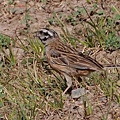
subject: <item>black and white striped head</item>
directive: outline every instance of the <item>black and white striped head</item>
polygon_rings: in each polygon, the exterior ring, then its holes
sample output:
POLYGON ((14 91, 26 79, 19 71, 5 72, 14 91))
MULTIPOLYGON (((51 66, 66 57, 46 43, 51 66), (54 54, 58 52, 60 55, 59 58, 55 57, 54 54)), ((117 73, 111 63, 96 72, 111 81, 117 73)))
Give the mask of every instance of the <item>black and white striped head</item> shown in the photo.
POLYGON ((34 33, 36 33, 36 37, 38 37, 44 45, 46 45, 53 41, 55 37, 58 37, 58 35, 54 30, 46 28, 42 28, 38 31, 34 33))

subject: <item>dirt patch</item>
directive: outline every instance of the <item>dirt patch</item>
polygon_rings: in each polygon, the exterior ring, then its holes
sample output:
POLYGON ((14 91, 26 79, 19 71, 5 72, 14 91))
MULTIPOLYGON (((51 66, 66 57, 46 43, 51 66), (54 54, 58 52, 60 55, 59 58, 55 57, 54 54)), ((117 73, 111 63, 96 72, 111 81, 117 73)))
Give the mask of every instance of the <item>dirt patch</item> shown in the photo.
MULTIPOLYGON (((27 39, 26 35, 31 36, 32 32, 44 27, 49 27, 55 30, 59 35, 63 34, 61 27, 56 21, 56 16, 53 14, 59 14, 59 17, 64 24, 64 26, 70 31, 68 32, 76 37, 74 38, 78 38, 82 41, 85 41, 85 36, 79 31, 86 32, 82 25, 78 23, 82 18, 82 20, 91 19, 85 16, 78 15, 74 20, 68 15, 75 15, 74 11, 78 11, 78 7, 86 7, 89 14, 89 10, 96 5, 101 9, 105 11, 105 13, 109 13, 111 7, 114 6, 119 10, 120 2, 116 1, 105 0, 107 1, 98 0, 97 2, 93 0, 88 0, 88 2, 84 0, 76 0, 72 1, 68 0, 44 0, 41 2, 38 0, 31 1, 27 0, 7 1, 0 0, 0 33, 6 35, 10 36, 10 37, 15 39, 18 37, 24 41, 23 43, 25 44, 24 49, 19 46, 20 41, 19 40, 15 42, 16 44, 12 50, 15 56, 17 63, 15 70, 10 73, 11 69, 9 69, 6 73, 14 74, 17 73, 22 76, 22 81, 24 78, 25 82, 27 78, 26 74, 31 74, 28 71, 38 66, 37 71, 39 75, 42 73, 38 68, 42 66, 40 62, 36 66, 32 66, 29 70, 26 68, 32 64, 32 63, 37 64, 32 61, 34 56, 31 57, 32 52, 26 43, 27 39), (23 67, 19 68, 21 61, 24 62, 22 58, 28 58, 26 63, 28 66, 23 67), (25 50, 30 53, 29 56, 25 51, 25 50), (26 73, 24 77, 24 71, 26 73)), ((91 78, 86 78, 84 86, 85 86, 87 91, 86 95, 77 99, 72 99, 68 93, 62 100, 63 104, 62 108, 52 105, 53 99, 48 100, 50 96, 47 92, 47 96, 43 96, 39 93, 39 85, 34 88, 38 90, 35 92, 38 96, 41 95, 41 100, 37 98, 35 102, 37 107, 35 111, 33 119, 40 120, 99 120, 103 119, 108 120, 116 120, 120 119, 120 107, 118 103, 120 103, 120 92, 119 94, 120 86, 116 83, 119 81, 119 76, 120 72, 118 68, 113 70, 109 69, 106 73, 107 79, 107 83, 109 80, 111 84, 104 83, 104 79, 106 79, 105 74, 103 75, 102 73, 95 78, 96 74, 89 77, 91 78), (112 88, 111 93, 109 96, 107 87, 105 92, 103 92, 104 86, 105 84, 108 88, 113 85, 113 90, 112 88), (44 105, 45 107, 43 109, 41 102, 43 98, 47 101, 51 101, 49 103, 52 107, 49 107, 48 103, 43 100, 44 105), (111 96, 113 91, 117 92, 118 94, 112 98, 111 96), (99 82, 97 81, 99 77, 101 77, 99 82), (94 78, 94 86, 92 82, 91 82, 94 78), (111 70, 114 75, 111 75, 111 70), (114 89, 114 83, 116 87, 114 89), (113 82, 115 79, 115 83, 113 82), (101 82, 102 80, 103 84, 101 82), (114 101, 119 101, 117 102, 114 101)), ((83 47, 79 42, 78 44, 78 50, 83 51, 88 51, 89 55, 96 59, 102 64, 116 64, 114 63, 120 64, 120 50, 118 49, 112 51, 108 51, 96 46, 92 48, 83 47)), ((10 106, 12 107, 11 103, 4 104, 5 107, 1 107, 0 113, 0 117, 6 119, 10 119, 6 117, 9 116, 12 110, 8 107, 10 106)), ((25 96, 28 91, 26 89, 30 89, 31 94, 35 93, 31 89, 34 83, 31 77, 30 81, 32 85, 27 88, 28 81, 21 85, 24 89, 23 91, 26 91, 25 96)), ((44 56, 44 52, 43 54, 38 48, 36 54, 39 50, 41 52, 39 56, 44 56)), ((53 94, 55 100, 61 98, 54 95, 53 94)), ((14 89, 14 81, 10 83, 14 89)), ((9 54, 10 52, 7 48, 6 53, 9 54)), ((4 58, 4 53, 0 55, 4 58)), ((24 101, 26 105, 29 101, 24 101)), ((120 31, 119 26, 118 28, 118 34, 120 31)), ((47 82, 46 83, 53 84, 49 81, 47 82)), ((102 14, 102 10, 101 12, 96 14, 102 14)), ((49 72, 48 76, 52 75, 49 72)), ((21 113, 24 112, 21 108, 21 113)), ((30 113, 25 116, 30 116, 30 113)), ((30 99, 31 96, 26 97, 30 99)), ((41 76, 38 76, 41 80, 41 76)), ((25 109, 29 110, 25 106, 25 109)), ((22 87, 17 87, 21 89, 22 87)), ((17 104, 19 107, 23 108, 17 104)), ((6 68, 4 65, 4 69, 6 68)), ((52 88, 48 88, 52 90, 52 88)), ((8 100, 12 101, 11 99, 8 100)), ((9 83, 9 81, 6 82, 9 83)), ((34 95, 31 98, 32 99, 34 95)), ((119 25, 119 20, 118 23, 119 25)), ((34 49, 34 44, 33 47, 34 49)), ((43 57, 41 60, 42 61, 43 57)), ((54 76, 50 77, 51 78, 54 76)), ((18 112, 19 114, 19 109, 18 112)))

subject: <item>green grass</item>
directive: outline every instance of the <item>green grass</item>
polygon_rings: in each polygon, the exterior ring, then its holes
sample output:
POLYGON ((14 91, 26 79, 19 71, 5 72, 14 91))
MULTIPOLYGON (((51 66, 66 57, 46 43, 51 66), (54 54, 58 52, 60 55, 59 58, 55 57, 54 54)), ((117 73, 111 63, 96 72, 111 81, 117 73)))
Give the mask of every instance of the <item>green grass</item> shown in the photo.
MULTIPOLYGON (((64 106, 65 101, 67 101, 66 97, 62 97, 62 93, 66 86, 64 79, 60 75, 50 68, 46 60, 44 53, 44 47, 40 41, 30 36, 29 29, 26 34, 24 30, 23 32, 27 39, 17 39, 19 38, 13 39, 8 36, 0 34, 0 60, 1 58, 0 65, 0 119, 3 115, 9 120, 34 120, 39 113, 41 116, 49 116, 50 112, 56 111, 57 112, 62 111, 64 106), (14 48, 17 46, 17 50, 22 49, 24 54, 18 60, 18 55, 14 52, 14 48)), ((107 49, 107 50, 112 49, 116 50, 120 48, 119 36, 117 34, 117 29, 116 21, 120 19, 118 10, 113 5, 112 9, 114 15, 109 17, 105 16, 105 11, 99 10, 95 13, 97 6, 98 5, 94 4, 92 9, 93 13, 98 16, 96 18, 92 18, 85 7, 78 7, 78 9, 71 14, 67 16, 63 19, 61 14, 53 14, 53 17, 48 19, 49 24, 52 26, 59 26, 62 31, 61 38, 65 43, 69 43, 76 48, 76 45, 81 45, 87 46, 88 53, 90 48, 98 47, 104 50, 107 49), (70 33, 66 26, 68 24, 75 26, 79 24, 83 25, 83 29, 76 32, 82 35, 83 41, 79 40, 76 33, 70 33), (88 21, 83 18, 81 21, 79 20, 81 15, 85 15, 90 20, 88 21)), ((103 108, 101 111, 102 114, 101 119, 106 120, 108 119, 108 114, 111 109, 112 103, 120 105, 120 98, 118 82, 119 80, 119 76, 118 69, 112 69, 112 71, 108 70, 101 72, 103 73, 96 72, 90 75, 88 80, 86 77, 83 82, 78 84, 81 86, 86 88, 86 89, 94 87, 92 93, 98 98, 102 96, 107 99, 107 112, 103 112, 103 108)), ((91 97, 90 99, 88 94, 82 98, 84 109, 84 117, 88 118, 93 115, 94 111, 98 106, 100 110, 99 105, 94 106, 94 102, 91 97)), ((25 23, 29 22, 30 17, 26 15, 25 23)), ((117 117, 114 116, 114 119, 117 120, 117 117)), ((46 1, 42 0, 44 1, 46 5, 46 1)), ((90 0, 86 1, 91 2, 90 0)))
POLYGON ((61 14, 56 14, 54 13, 52 17, 48 19, 49 24, 55 26, 60 26, 64 34, 62 35, 64 39, 71 43, 73 45, 77 44, 76 43, 76 42, 80 42, 84 45, 88 47, 98 47, 98 46, 104 49, 111 50, 115 50, 120 48, 120 38, 118 34, 117 35, 117 31, 119 31, 119 22, 117 26, 117 21, 120 20, 120 13, 116 7, 115 9, 114 5, 111 9, 111 10, 112 11, 108 17, 107 13, 101 9, 100 8, 99 10, 97 4, 93 4, 93 8, 87 10, 87 8, 83 6, 84 7, 77 7, 77 10, 72 12, 71 14, 61 16, 61 14), (78 34, 84 37, 84 41, 81 41, 71 34, 67 28, 65 24, 69 24, 73 26, 75 26, 81 24, 82 26, 82 30, 76 31, 77 33, 78 34), (62 22, 65 21, 65 23, 62 22), (84 30, 84 34, 83 32, 84 30), (115 15, 112 15, 113 14, 115 15))
MULTIPOLYGON (((22 48, 26 54, 22 59, 21 57, 21 61, 18 60, 14 61, 15 57, 15 56, 12 51, 13 46, 8 44, 7 46, 9 46, 8 49, 10 51, 6 56, 5 52, 4 47, 1 47, 1 51, 3 51, 3 59, 0 65, 0 96, 1 96, 0 100, 0 104, 1 108, 7 107, 6 108, 6 112, 7 116, 6 117, 10 119, 14 119, 18 120, 19 119, 23 119, 30 120, 35 118, 37 112, 40 110, 44 113, 47 114, 48 111, 45 110, 46 107, 56 109, 61 109, 63 106, 63 99, 61 95, 62 92, 60 84, 56 78, 55 76, 49 76, 50 72, 43 68, 42 64, 45 64, 43 58, 42 52, 43 49, 41 43, 36 40, 30 39, 27 41, 29 45, 27 47, 23 45, 25 44, 20 44, 20 46, 22 45, 22 48), (10 105, 5 105, 8 104, 10 105)), ((46 67, 50 67, 47 64, 46 67)), ((6 36, 3 37, 6 38, 6 36)))

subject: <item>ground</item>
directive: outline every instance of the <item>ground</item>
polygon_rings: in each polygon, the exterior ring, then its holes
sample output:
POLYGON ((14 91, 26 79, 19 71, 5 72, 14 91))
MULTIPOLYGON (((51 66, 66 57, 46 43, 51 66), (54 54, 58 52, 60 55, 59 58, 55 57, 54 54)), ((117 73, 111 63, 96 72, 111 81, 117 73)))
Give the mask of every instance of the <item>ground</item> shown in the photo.
POLYGON ((80 87, 85 88, 86 93, 82 96, 78 98, 74 99, 71 96, 71 90, 64 96, 60 96, 66 87, 65 81, 62 76, 57 73, 51 69, 46 60, 44 53, 44 46, 34 37, 33 33, 40 28, 48 27, 55 30, 59 35, 61 39, 66 44, 73 45, 77 50, 81 51, 85 54, 89 55, 101 63, 105 65, 120 64, 120 2, 119 0, 75 0, 74 1, 68 0, 32 0, 34 1, 26 0, 0 0, 0 97, 0 120, 62 120, 120 120, 120 68, 107 68, 101 72, 96 72, 85 78, 82 78, 82 82, 74 81, 71 89, 76 89, 76 87, 80 87))

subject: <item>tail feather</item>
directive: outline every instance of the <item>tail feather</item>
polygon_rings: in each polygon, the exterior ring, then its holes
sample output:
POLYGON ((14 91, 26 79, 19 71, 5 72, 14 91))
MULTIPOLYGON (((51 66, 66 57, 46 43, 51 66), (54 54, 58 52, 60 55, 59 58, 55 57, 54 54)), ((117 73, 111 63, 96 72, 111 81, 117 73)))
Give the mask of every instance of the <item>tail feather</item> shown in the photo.
POLYGON ((120 68, 120 64, 107 64, 103 65, 104 67, 105 68, 120 68))

